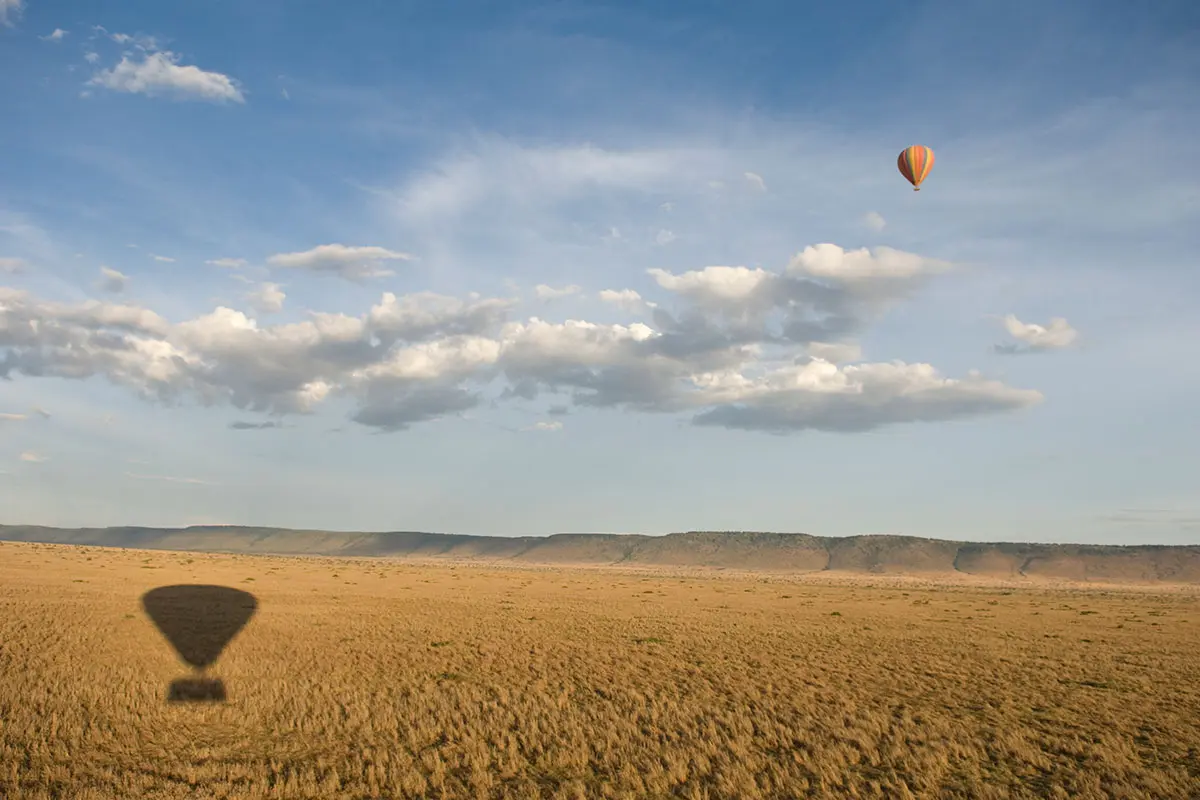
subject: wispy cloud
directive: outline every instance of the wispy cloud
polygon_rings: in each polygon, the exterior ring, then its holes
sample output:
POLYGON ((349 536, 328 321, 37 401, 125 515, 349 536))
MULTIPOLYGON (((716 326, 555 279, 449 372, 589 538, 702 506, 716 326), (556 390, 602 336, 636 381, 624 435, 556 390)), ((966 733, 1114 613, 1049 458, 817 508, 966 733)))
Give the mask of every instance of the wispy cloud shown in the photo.
POLYGON ((239 268, 246 265, 247 260, 239 258, 219 258, 204 261, 206 264, 231 269, 239 268))
POLYGON ((560 421, 540 421, 522 429, 526 431, 535 431, 554 432, 561 431, 565 425, 560 421))
POLYGON ((412 260, 412 255, 376 246, 349 246, 335 243, 315 247, 304 252, 283 253, 270 256, 266 262, 272 266, 321 273, 331 273, 350 280, 390 276, 395 272, 378 266, 379 262, 412 260))
POLYGON ((577 285, 571 285, 559 288, 555 288, 545 284, 540 284, 535 287, 535 295, 537 299, 544 301, 548 301, 568 296, 577 294, 581 291, 581 287, 577 285))
POLYGON ((41 463, 49 460, 48 457, 33 451, 26 451, 21 453, 19 457, 21 461, 31 463, 41 463))
POLYGON ((0 273, 9 274, 19 274, 25 270, 26 265, 23 259, 12 257, 0 257, 0 273))
POLYGON ((0 0, 0 25, 11 27, 14 23, 22 14, 24 7, 24 0, 0 0))
POLYGON ((1012 314, 1008 314, 1003 320, 1006 331, 1020 344, 998 344, 993 347, 999 353, 1008 354, 1031 353, 1068 348, 1078 340, 1078 332, 1070 326, 1066 319, 1060 317, 1052 318, 1046 326, 1034 323, 1025 323, 1012 314))
POLYGON ((57 28, 49 34, 38 38, 40 38, 45 41, 60 42, 68 35, 68 32, 59 28, 57 28))
POLYGON ((761 175, 753 172, 745 172, 744 177, 748 184, 754 189, 758 191, 766 191, 767 189, 766 184, 761 175))
POLYGON ((1186 511, 1179 509, 1164 509, 1152 508, 1146 509, 1129 508, 1120 510, 1102 517, 1105 521, 1113 523, 1139 526, 1170 526, 1193 530, 1200 529, 1200 513, 1186 511))
POLYGON ((174 258, 160 255, 156 254, 150 254, 152 259, 159 262, 168 263, 173 263, 177 260, 174 258))

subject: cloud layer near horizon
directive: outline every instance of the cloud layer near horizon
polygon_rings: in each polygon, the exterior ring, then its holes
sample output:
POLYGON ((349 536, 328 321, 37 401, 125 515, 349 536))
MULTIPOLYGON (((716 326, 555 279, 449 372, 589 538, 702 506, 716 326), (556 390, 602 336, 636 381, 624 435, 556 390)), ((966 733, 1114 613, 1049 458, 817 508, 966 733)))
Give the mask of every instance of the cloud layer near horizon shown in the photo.
MULTIPOLYGON (((863 363, 855 339, 874 321, 952 264, 885 247, 847 251, 830 243, 801 250, 781 271, 719 265, 678 273, 653 268, 648 274, 673 303, 650 303, 634 289, 601 290, 598 296, 643 319, 622 324, 574 320, 512 319, 519 300, 470 294, 466 300, 424 291, 400 296, 389 292, 360 316, 310 311, 302 321, 265 326, 242 311, 223 306, 192 319, 172 323, 148 307, 90 301, 72 304, 49 302, 24 291, 0 287, 0 377, 19 375, 82 379, 98 376, 158 402, 194 401, 280 415, 310 413, 334 396, 354 399, 353 421, 380 430, 395 430, 473 408, 489 397, 534 399, 544 394, 557 405, 690 413, 694 424, 776 432, 804 430, 859 431, 895 423, 944 420, 1029 407, 1043 399, 1038 391, 1014 388, 973 372, 960 379, 945 378, 929 363, 863 363)), ((360 261, 346 256, 399 256, 383 249, 327 246, 273 262, 283 268, 329 269, 352 280, 362 275, 342 268, 360 261)), ((251 298, 264 313, 280 311, 285 297, 273 283, 251 298)))

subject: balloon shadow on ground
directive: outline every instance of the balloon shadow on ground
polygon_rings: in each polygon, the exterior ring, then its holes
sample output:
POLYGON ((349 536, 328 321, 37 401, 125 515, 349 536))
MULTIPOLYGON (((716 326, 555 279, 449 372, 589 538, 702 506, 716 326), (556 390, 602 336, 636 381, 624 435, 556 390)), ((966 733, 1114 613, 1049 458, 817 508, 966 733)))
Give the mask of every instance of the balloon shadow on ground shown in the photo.
POLYGON ((145 612, 183 660, 195 670, 196 675, 173 681, 167 695, 168 702, 224 702, 228 696, 222 680, 208 677, 204 674, 218 658, 224 649, 246 624, 257 610, 258 602, 252 594, 234 588, 212 585, 174 585, 153 589, 142 596, 142 604, 145 612))

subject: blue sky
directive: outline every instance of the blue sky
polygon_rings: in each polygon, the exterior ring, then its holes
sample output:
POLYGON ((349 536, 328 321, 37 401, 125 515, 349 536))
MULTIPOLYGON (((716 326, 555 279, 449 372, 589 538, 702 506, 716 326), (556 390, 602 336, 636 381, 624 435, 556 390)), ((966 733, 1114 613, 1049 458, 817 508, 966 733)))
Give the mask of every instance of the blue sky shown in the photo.
POLYGON ((1200 6, 1183 0, 1137 9, 1118 2, 609 3, 535 2, 124 2, 102 11, 82 1, 0 1, 0 492, 3 522, 67 525, 236 523, 318 528, 517 534, 742 529, 838 534, 897 533, 972 540, 1200 543, 1200 314, 1200 91, 1200 6), (914 194, 895 168, 900 149, 920 142, 938 156, 923 190, 914 194))

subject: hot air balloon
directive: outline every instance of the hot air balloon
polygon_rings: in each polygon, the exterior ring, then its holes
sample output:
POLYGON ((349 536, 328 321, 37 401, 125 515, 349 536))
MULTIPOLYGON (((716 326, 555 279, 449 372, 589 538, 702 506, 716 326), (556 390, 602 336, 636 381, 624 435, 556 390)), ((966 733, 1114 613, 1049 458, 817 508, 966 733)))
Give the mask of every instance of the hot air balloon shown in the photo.
POLYGON ((913 186, 915 191, 919 191, 920 185, 928 175, 934 163, 934 153, 930 148, 922 145, 913 145, 901 152, 898 158, 898 168, 901 173, 913 186))

